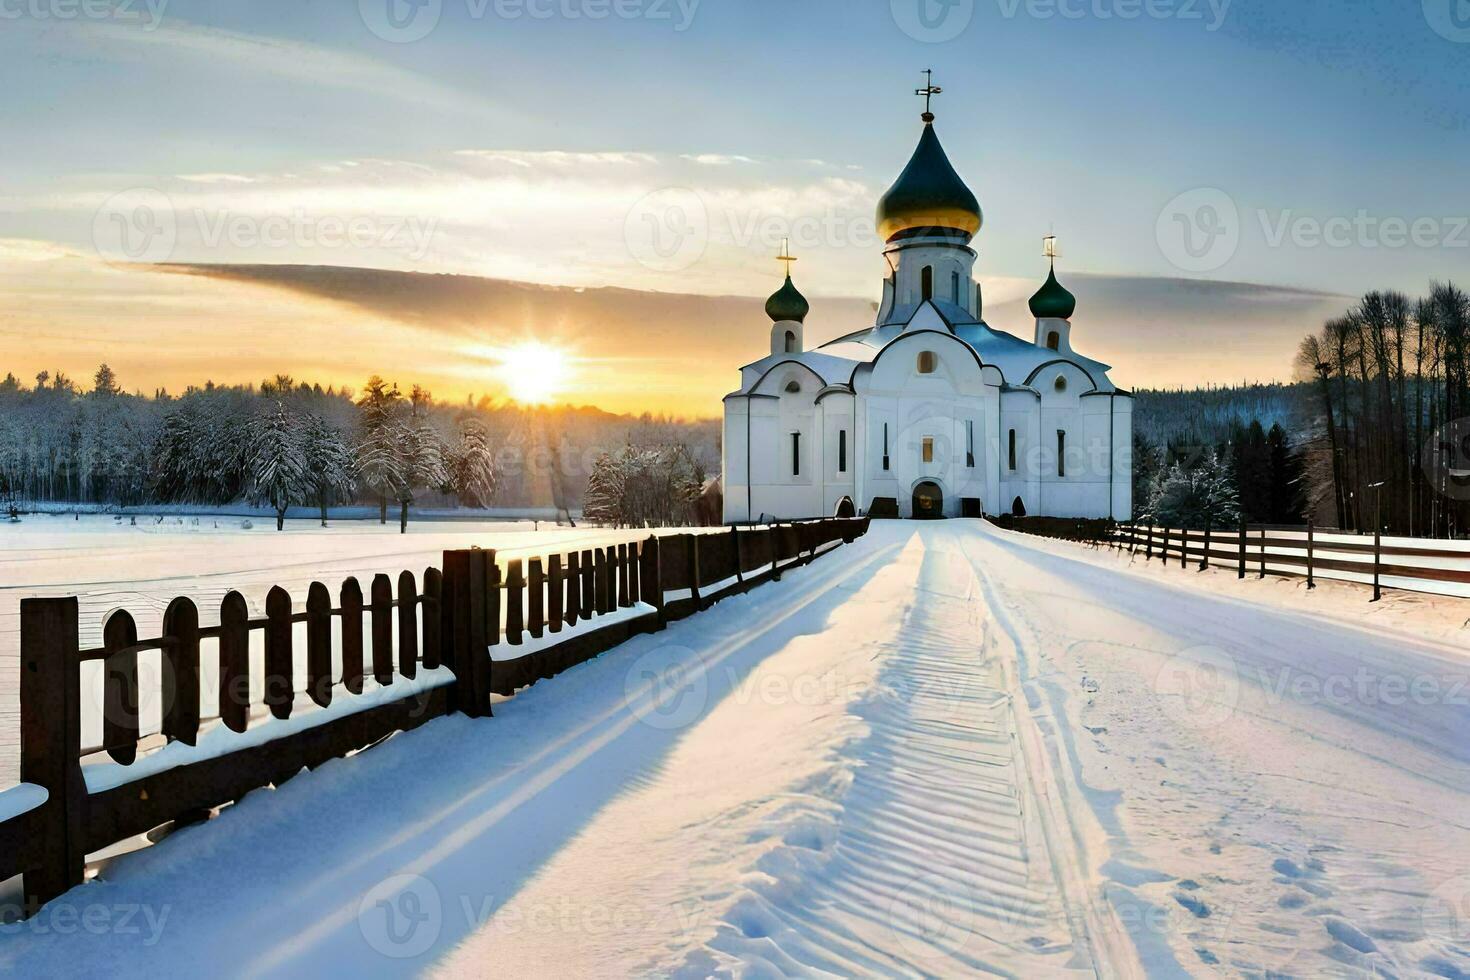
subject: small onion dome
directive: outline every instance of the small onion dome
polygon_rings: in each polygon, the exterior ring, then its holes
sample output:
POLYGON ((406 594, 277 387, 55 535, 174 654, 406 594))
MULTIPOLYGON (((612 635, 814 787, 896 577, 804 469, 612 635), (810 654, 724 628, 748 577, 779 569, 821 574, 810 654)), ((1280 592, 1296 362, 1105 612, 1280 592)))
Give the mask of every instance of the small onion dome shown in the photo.
POLYGON ((878 203, 877 218, 879 234, 888 242, 907 233, 921 233, 944 229, 953 229, 972 237, 983 224, 983 214, 976 198, 952 166, 934 130, 932 116, 926 114, 923 133, 912 158, 898 179, 878 203))
POLYGON ((1075 311, 1077 303, 1076 297, 1058 282, 1053 267, 1045 284, 1030 298, 1029 305, 1033 316, 1038 319, 1051 318, 1069 320, 1075 311))
POLYGON ((765 309, 768 316, 775 322, 790 321, 803 322, 810 311, 810 304, 794 285, 790 276, 788 275, 783 286, 767 300, 765 309))

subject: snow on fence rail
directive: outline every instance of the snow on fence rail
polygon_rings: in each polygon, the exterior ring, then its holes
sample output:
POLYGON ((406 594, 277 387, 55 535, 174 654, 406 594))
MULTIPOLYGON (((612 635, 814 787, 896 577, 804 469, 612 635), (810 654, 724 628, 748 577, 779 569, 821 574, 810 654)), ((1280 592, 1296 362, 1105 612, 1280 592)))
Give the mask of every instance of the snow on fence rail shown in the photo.
POLYGON ((598 655, 639 633, 656 630, 867 533, 867 519, 833 519, 707 533, 687 533, 506 563, 503 574, 493 550, 451 550, 419 580, 410 572, 373 578, 366 600, 357 579, 347 578, 334 601, 326 585, 313 582, 301 606, 280 586, 269 591, 263 616, 253 616, 239 592, 225 595, 215 624, 203 625, 195 602, 181 597, 168 604, 160 637, 140 640, 131 614, 116 609, 104 620, 102 646, 82 650, 76 597, 21 600, 21 785, 0 793, 0 881, 21 875, 28 913, 82 882, 87 855, 161 826, 202 820, 216 807, 451 712, 480 718, 492 714, 492 694, 506 696, 598 655), (96 668, 100 684, 101 742, 84 745, 84 668, 96 668), (161 670, 146 679, 139 674, 139 655, 156 656, 161 670), (157 727, 145 726, 145 703, 156 709, 157 727))
POLYGON ((1148 525, 1119 525, 1113 532, 1112 543, 1150 560, 1156 553, 1165 563, 1174 556, 1183 568, 1196 561, 1201 569, 1213 562, 1236 568, 1240 579, 1251 573, 1263 579, 1267 574, 1306 577, 1310 589, 1319 578, 1373 585, 1375 601, 1384 588, 1470 598, 1470 545, 1463 541, 1360 535, 1312 526, 1242 524, 1238 528, 1189 530, 1148 525))

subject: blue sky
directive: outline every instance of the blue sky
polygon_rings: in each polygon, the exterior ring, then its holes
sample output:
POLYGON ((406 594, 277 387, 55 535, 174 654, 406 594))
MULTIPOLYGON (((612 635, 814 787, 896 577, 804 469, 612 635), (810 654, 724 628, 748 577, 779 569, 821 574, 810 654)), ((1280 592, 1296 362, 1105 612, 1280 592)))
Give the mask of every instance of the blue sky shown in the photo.
POLYGON ((1007 297, 1041 276, 1040 237, 1061 235, 1065 269, 1116 276, 1197 277, 1354 294, 1379 286, 1421 292, 1432 278, 1470 279, 1470 198, 1464 182, 1470 146, 1470 4, 1463 0, 1290 0, 682 0, 419 0, 434 26, 423 38, 399 44, 380 36, 388 3, 409 18, 410 0, 318 0, 308 3, 139 0, 107 17, 74 16, 83 0, 0 0, 0 72, 7 180, 0 190, 0 239, 108 255, 94 225, 117 192, 157 188, 181 217, 168 259, 195 262, 305 262, 470 273, 551 283, 762 296, 775 270, 771 248, 798 223, 799 277, 814 294, 866 297, 878 291, 878 247, 862 233, 877 197, 902 167, 918 135, 920 70, 936 69, 940 137, 987 212, 979 270, 1007 297), (209 235, 210 217, 292 213, 308 221, 388 214, 433 226, 424 247, 331 246, 299 233, 270 245, 209 235), (647 195, 667 188, 692 189, 705 224, 698 259, 659 267, 625 240, 647 195), (1168 236, 1217 228, 1221 206, 1235 234, 1225 248, 1190 258, 1168 236), (913 30, 918 3, 925 4, 934 31, 913 30), (1336 244, 1318 240, 1336 222, 1336 244))

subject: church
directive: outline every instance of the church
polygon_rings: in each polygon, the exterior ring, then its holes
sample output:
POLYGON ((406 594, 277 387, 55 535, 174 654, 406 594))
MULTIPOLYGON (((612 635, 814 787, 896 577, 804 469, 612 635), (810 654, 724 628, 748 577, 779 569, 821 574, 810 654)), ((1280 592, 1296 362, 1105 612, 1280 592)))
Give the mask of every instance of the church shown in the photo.
POLYGON ((723 432, 724 516, 726 523, 808 518, 844 513, 923 518, 1008 514, 1128 520, 1132 511, 1132 396, 1108 380, 1109 367, 1076 351, 1071 327, 1078 300, 1056 279, 1054 238, 1045 239, 1052 270, 1029 303, 1035 326, 1026 339, 986 323, 972 244, 983 225, 982 208, 941 147, 927 99, 941 91, 932 85, 918 92, 926 98, 922 133, 910 162, 878 205, 877 220, 888 270, 875 323, 810 349, 803 335, 810 306, 792 280, 788 253, 786 281, 765 305, 772 323, 769 354, 741 368, 741 387, 726 397, 723 432))

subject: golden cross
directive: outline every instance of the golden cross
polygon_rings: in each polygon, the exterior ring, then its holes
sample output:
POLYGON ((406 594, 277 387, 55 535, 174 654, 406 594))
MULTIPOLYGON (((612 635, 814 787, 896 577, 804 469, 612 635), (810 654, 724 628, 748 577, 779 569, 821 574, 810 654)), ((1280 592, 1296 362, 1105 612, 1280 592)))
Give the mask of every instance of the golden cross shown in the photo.
POLYGON ((783 239, 783 244, 782 253, 777 258, 778 261, 786 263, 786 274, 789 279, 791 273, 791 263, 798 260, 790 254, 789 243, 789 239, 783 239))

